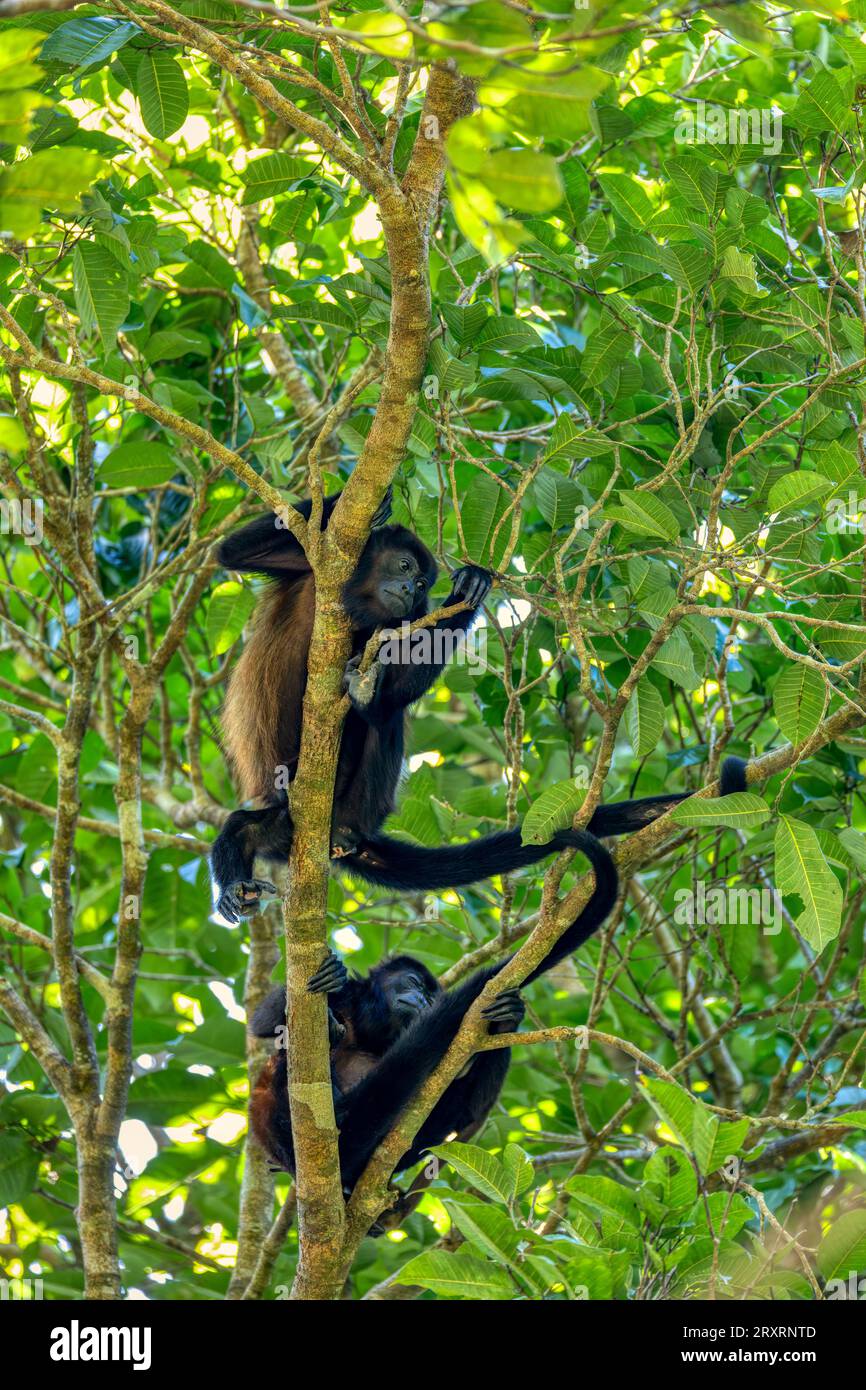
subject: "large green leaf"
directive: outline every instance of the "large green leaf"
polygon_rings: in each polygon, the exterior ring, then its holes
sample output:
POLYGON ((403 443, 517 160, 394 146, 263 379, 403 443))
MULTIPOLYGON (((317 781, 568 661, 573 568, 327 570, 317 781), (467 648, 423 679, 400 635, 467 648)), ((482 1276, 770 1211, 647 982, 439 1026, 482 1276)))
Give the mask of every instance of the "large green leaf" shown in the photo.
POLYGON ((53 148, 40 151, 6 168, 0 167, 0 230, 24 239, 38 231, 43 214, 52 211, 71 213, 78 207, 81 195, 105 169, 104 161, 96 154, 78 150, 73 159, 67 150, 53 148))
POLYGON ((570 828, 575 814, 580 808, 586 796, 586 789, 578 787, 572 778, 552 785, 544 790, 534 801, 522 824, 521 831, 522 844, 538 845, 547 844, 558 830, 570 828))
POLYGON ((158 50, 143 54, 137 70, 137 90, 142 118, 147 129, 156 139, 164 139, 178 130, 186 120, 189 108, 189 95, 185 75, 179 63, 168 54, 158 50))
POLYGON ((761 824, 770 816, 770 809, 759 795, 748 792, 736 792, 726 796, 715 798, 689 798, 675 806, 671 813, 671 819, 682 825, 703 828, 725 826, 737 829, 751 829, 761 824))
POLYGON ((625 716, 629 737, 635 753, 641 757, 647 755, 658 745, 663 732, 665 720, 665 707, 661 696, 653 684, 645 678, 638 682, 626 705, 625 716))
POLYGON ((438 1156, 444 1164, 450 1165, 472 1186, 492 1201, 508 1205, 513 1195, 513 1179, 499 1158, 478 1146, 456 1141, 431 1148, 430 1152, 438 1156))
POLYGON ((817 1256, 818 1265, 824 1280, 835 1279, 848 1280, 852 1274, 860 1276, 866 1264, 866 1209, 860 1208, 843 1214, 834 1221, 821 1241, 817 1256))
POLYGON ((481 1301, 512 1298, 516 1289, 505 1270, 495 1264, 464 1252, 450 1253, 442 1251, 431 1251, 417 1256, 403 1267, 395 1277, 395 1283, 422 1286, 443 1297, 464 1298, 481 1301))
POLYGON ((169 481, 179 468, 168 446, 157 442, 136 440, 119 445, 110 452, 100 465, 98 476, 101 483, 113 486, 132 486, 144 489, 169 481))
POLYGON ((128 278, 115 256, 103 247, 91 242, 82 242, 75 250, 73 257, 73 282, 76 305, 84 332, 88 335, 97 329, 106 349, 113 347, 117 332, 126 317, 129 307, 128 278))
POLYGON ((254 598, 249 589, 234 581, 227 581, 214 588, 208 608, 206 627, 209 645, 217 656, 229 650, 241 634, 254 606, 254 598))
POLYGON ((250 204, 285 193, 296 183, 309 176, 313 168, 309 162, 287 154, 277 153, 262 156, 250 162, 241 176, 244 184, 243 203, 250 204))
POLYGON ((825 702, 825 684, 816 671, 802 665, 794 665, 783 671, 773 690, 773 709, 781 732, 794 746, 803 743, 816 729, 823 713, 825 702))
POLYGON ((795 894, 802 902, 803 908, 796 920, 798 929, 813 948, 819 952, 838 935, 841 923, 842 893, 838 880, 822 853, 814 830, 802 821, 789 815, 781 815, 775 838, 775 876, 777 888, 784 894, 795 894))
POLYGON ((97 16, 75 18, 61 24, 48 36, 41 49, 40 58, 43 62, 57 61, 84 68, 95 67, 105 63, 107 59, 142 32, 136 24, 118 19, 97 16))

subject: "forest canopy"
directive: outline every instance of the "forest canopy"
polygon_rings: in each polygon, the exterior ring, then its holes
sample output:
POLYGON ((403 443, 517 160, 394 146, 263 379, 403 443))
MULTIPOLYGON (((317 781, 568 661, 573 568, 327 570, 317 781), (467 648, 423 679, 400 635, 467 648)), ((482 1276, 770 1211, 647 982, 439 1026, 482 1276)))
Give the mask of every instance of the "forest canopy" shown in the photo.
MULTIPOLYGON (((866 1272, 866 801, 866 512, 865 5, 515 3, 289 5, 229 0, 0 0, 0 1271, 55 1298, 186 1300, 301 1298, 578 1299, 833 1299, 866 1272), (435 894, 380 891, 328 867, 330 812, 348 628, 338 600, 390 485, 394 512, 438 557, 437 606, 453 571, 471 562, 494 576, 480 624, 409 718, 406 773, 388 834, 427 847, 521 825, 527 843, 584 822, 598 803, 671 791, 703 794, 615 845, 622 890, 613 916, 575 957, 526 990, 527 1021, 496 1108, 472 1142, 445 1145, 415 1209, 376 1238, 366 1233, 391 1199, 385 1160, 343 1207, 332 1112, 301 1126, 298 1184, 269 1168, 247 1125, 247 1100, 267 1050, 243 1025, 285 965, 297 1023, 294 1076, 329 1095, 325 1004, 303 992, 309 961, 331 948, 362 973, 391 952, 412 952, 447 986, 533 937, 518 985, 587 898, 582 862, 556 858, 521 873, 435 894), (219 711, 263 582, 219 567, 215 544, 254 514, 345 489, 336 520, 311 554, 319 602, 295 798, 301 830, 279 897, 240 925, 213 913, 207 851, 239 797, 221 743, 219 711), (718 770, 727 755, 749 760, 749 791, 721 798, 718 770)), ((456 1077, 485 1035, 473 1016, 445 1060, 456 1077)))

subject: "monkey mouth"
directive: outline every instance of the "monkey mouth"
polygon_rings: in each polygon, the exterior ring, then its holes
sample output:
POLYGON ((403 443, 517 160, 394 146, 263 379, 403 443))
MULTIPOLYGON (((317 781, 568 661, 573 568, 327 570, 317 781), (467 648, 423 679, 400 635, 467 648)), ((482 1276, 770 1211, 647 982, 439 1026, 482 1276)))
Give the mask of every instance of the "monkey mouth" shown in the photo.
POLYGON ((398 589, 390 589, 383 586, 382 595, 383 606, 389 617, 394 618, 406 617, 411 611, 414 605, 414 597, 398 589))

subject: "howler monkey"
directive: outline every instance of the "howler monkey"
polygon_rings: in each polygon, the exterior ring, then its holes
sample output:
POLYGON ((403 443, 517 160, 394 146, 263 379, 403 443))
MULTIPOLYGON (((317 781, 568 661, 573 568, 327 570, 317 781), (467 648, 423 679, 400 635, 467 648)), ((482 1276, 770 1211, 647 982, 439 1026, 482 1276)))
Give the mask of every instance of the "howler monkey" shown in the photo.
MULTIPOLYGON (((352 625, 352 654, 344 675, 351 706, 343 728, 334 795, 332 850, 350 872, 375 885, 412 891, 452 888, 533 864, 570 843, 567 832, 558 832, 545 846, 522 845, 519 827, 454 846, 428 848, 402 843, 377 832, 392 811, 403 760, 405 710, 427 691, 443 669, 442 650, 468 630, 490 588, 491 575, 472 564, 455 572, 445 607, 466 603, 464 611, 435 623, 435 639, 411 662, 384 664, 378 660, 365 676, 358 671, 359 657, 376 628, 423 617, 438 570, 433 555, 412 532, 397 524, 375 527, 341 598, 352 625)), ((254 520, 221 543, 217 557, 226 568, 263 574, 276 581, 261 601, 253 633, 232 675, 223 715, 225 744, 245 797, 261 799, 262 809, 233 811, 214 844, 211 859, 218 912, 230 922, 256 911, 262 893, 277 891, 271 883, 253 878, 254 857, 284 864, 290 852, 293 828, 285 790, 275 790, 279 769, 287 780, 294 778, 300 746, 302 708, 315 603, 315 582, 302 547, 273 513, 254 520)), ((623 834, 647 824, 684 797, 670 794, 598 807, 586 829, 598 836, 623 834)), ((742 762, 729 758, 722 770, 723 792, 745 789, 742 762)), ((325 528, 340 494, 325 500, 321 525, 325 528)), ((296 508, 308 520, 312 504, 308 499, 296 508)))
MULTIPOLYGON (((471 1004, 506 962, 479 970, 446 993, 426 967, 411 956, 400 956, 380 962, 365 978, 350 978, 343 963, 332 952, 309 982, 308 990, 327 993, 333 1090, 343 1191, 350 1193, 372 1155, 414 1093, 443 1058, 471 1004)), ((499 1094, 509 1065, 510 1051, 505 1048, 479 1052, 442 1095, 393 1171, 398 1172, 416 1163, 425 1151, 453 1134, 467 1139, 482 1125, 499 1094)), ((294 1172, 294 1153, 288 1096, 286 1051, 283 1046, 267 1062, 254 1089, 250 1107, 252 1129, 276 1168, 294 1172)), ((570 846, 583 852, 593 867, 596 883, 590 902, 524 982, 532 982, 578 948, 609 915, 617 895, 617 874, 611 857, 594 836, 582 831, 567 832, 570 846)), ((518 988, 501 993, 483 1012, 491 1032, 514 1032, 525 1011, 518 988)), ((285 1023, 285 988, 279 985, 254 1014, 250 1028, 259 1037, 273 1037, 285 1023)))

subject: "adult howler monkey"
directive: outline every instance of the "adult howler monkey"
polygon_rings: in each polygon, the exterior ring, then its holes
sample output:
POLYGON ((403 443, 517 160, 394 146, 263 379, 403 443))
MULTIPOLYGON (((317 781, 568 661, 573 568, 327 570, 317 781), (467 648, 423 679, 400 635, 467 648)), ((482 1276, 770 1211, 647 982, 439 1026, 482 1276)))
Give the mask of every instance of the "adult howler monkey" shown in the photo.
MULTIPOLYGON (((332 828, 333 856, 342 858, 348 871, 375 885, 411 891, 452 888, 533 864, 571 843, 565 830, 541 846, 522 845, 519 827, 454 846, 431 849, 403 843, 377 833, 392 810, 403 759, 405 710, 429 689, 444 667, 435 659, 385 665, 378 661, 364 677, 357 668, 360 655, 376 628, 423 617, 437 573, 435 558, 412 532, 395 524, 375 528, 341 597, 352 625, 352 654, 344 674, 351 705, 344 724, 337 771, 332 828)), ((294 777, 300 746, 302 708, 315 603, 315 582, 302 547, 273 513, 254 520, 222 543, 217 556, 227 569, 265 574, 275 582, 260 604, 253 633, 233 673, 223 714, 224 739, 244 796, 264 801, 262 809, 234 811, 213 846, 211 860, 218 912, 232 922, 256 910, 262 893, 277 891, 271 883, 253 878, 254 857, 284 864, 290 852, 293 829, 285 791, 274 790, 278 768, 294 777)), ((647 798, 598 807, 586 829, 598 836, 623 834, 643 826, 684 798, 682 794, 647 798)), ((491 575, 471 564, 455 572, 445 607, 466 603, 464 611, 436 623, 434 632, 456 638, 468 630, 490 588, 491 575)), ((723 792, 745 789, 742 762, 729 758, 722 770, 723 792)), ((325 500, 321 525, 325 528, 340 494, 325 500)), ((434 659, 449 642, 432 640, 425 653, 434 659)), ((312 504, 308 499, 296 508, 308 520, 312 504)))
MULTIPOLYGON (((506 962, 480 970, 446 993, 424 965, 410 956, 399 956, 378 964, 365 979, 350 979, 343 963, 332 952, 309 982, 308 990, 327 994, 333 1090, 343 1191, 350 1193, 371 1156, 419 1086, 442 1060, 471 1004, 506 962)), ((499 1095, 509 1065, 510 1051, 505 1048, 479 1052, 442 1095, 393 1171, 398 1172, 416 1163, 425 1151, 453 1134, 467 1139, 480 1127, 499 1095)), ((294 1172, 294 1151, 287 1088, 286 1049, 281 1047, 266 1064, 255 1086, 250 1106, 252 1129, 276 1168, 294 1172)), ((609 915, 617 895, 617 873, 611 857, 593 835, 567 831, 570 847, 583 851, 594 869, 596 884, 591 901, 525 981, 532 982, 578 948, 609 915)), ((483 1011, 491 1032, 509 1032, 517 1029, 525 1011, 518 989, 503 992, 483 1011)), ((254 1014, 250 1028, 259 1037, 273 1037, 285 1023, 285 988, 279 985, 254 1014)))

